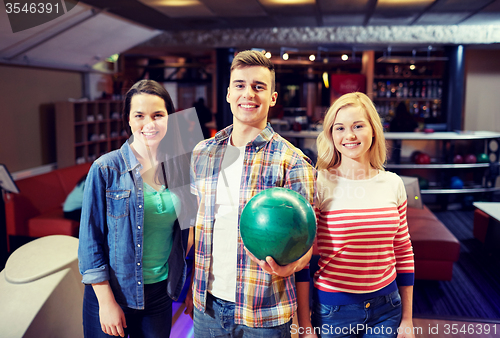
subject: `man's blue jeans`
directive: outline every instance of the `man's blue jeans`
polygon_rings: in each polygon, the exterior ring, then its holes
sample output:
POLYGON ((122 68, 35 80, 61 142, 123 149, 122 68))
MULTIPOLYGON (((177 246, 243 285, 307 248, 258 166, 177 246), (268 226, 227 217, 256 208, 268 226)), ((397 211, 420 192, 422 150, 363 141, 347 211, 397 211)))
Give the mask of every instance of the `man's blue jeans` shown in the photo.
POLYGON ((285 324, 279 326, 267 328, 254 328, 243 325, 238 325, 234 323, 234 319, 235 303, 220 299, 213 296, 209 293, 207 295, 205 314, 194 307, 194 334, 195 338, 218 337, 238 337, 261 338, 286 338, 291 337, 291 329, 290 327, 291 321, 285 324))
POLYGON ((401 302, 401 298, 397 290, 390 294, 370 299, 357 304, 343 305, 338 306, 326 305, 315 302, 313 305, 312 324, 318 335, 323 338, 352 337, 396 337, 398 328, 400 324, 402 315, 401 302))
MULTIPOLYGON (((153 284, 146 284, 144 288, 145 306, 145 310, 137 310, 121 306, 126 318, 127 327, 125 330, 125 337, 136 338, 168 338, 170 334, 172 322, 172 300, 167 293, 167 285, 165 281, 153 284)), ((98 301, 91 285, 86 285, 85 288, 83 306, 83 316, 84 336, 87 338, 109 338, 111 336, 104 333, 101 328, 99 316, 99 306, 98 301)))

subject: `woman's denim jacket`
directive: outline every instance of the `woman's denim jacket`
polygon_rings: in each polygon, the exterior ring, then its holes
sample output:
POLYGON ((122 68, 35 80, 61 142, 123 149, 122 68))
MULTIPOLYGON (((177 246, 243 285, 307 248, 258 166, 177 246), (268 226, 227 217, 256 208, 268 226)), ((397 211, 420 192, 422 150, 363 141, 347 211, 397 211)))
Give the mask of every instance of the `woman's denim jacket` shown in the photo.
MULTIPOLYGON (((83 276, 82 283, 89 284, 109 281, 116 300, 120 305, 135 309, 144 309, 144 283, 142 271, 144 204, 143 181, 139 173, 141 166, 132 152, 127 141, 121 148, 104 155, 95 161, 89 171, 85 186, 80 228, 78 256, 80 272, 83 276)), ((186 274, 185 247, 186 231, 181 231, 177 220, 174 225, 173 246, 168 260, 169 268, 166 291, 173 300, 177 300, 184 284, 186 274)))

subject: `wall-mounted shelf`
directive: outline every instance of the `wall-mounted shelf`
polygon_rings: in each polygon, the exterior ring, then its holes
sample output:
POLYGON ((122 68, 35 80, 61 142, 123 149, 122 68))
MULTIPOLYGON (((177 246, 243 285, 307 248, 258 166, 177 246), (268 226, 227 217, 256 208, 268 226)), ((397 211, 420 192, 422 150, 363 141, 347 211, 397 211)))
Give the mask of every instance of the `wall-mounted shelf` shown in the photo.
POLYGON ((408 77, 403 76, 385 75, 379 75, 375 74, 374 77, 375 80, 396 80, 400 81, 401 80, 405 81, 416 80, 442 80, 441 76, 413 75, 412 75, 408 77))
POLYGON ((441 189, 421 189, 421 194, 430 194, 434 195, 439 194, 469 194, 476 193, 493 192, 500 191, 500 188, 489 188, 480 187, 476 188, 472 188, 452 189, 443 188, 441 189))
POLYGON ((412 101, 419 101, 417 102, 426 101, 433 101, 438 100, 440 101, 442 99, 435 97, 428 98, 404 97, 392 97, 386 98, 388 97, 384 97, 380 98, 374 98, 373 101, 378 102, 378 101, 383 102, 385 101, 390 102, 412 101))
MULTIPOLYGON (((392 162, 387 163, 386 168, 402 175, 415 176, 428 182, 428 187, 422 186, 421 195, 436 195, 442 207, 447 208, 449 196, 456 194, 462 198, 467 195, 500 192, 500 188, 495 186, 496 177, 492 168, 497 165, 500 158, 500 133, 484 131, 472 132, 460 132, 446 132, 424 133, 398 132, 385 133, 386 139, 392 141, 392 162), (400 157, 405 141, 430 141, 435 142, 437 153, 428 164, 411 163, 409 159, 400 157), (480 152, 488 155, 491 163, 453 163, 454 155, 463 153, 466 148, 468 153, 476 154, 480 152), (452 177, 460 178, 464 187, 458 189, 453 183, 452 177)), ((411 145, 418 147, 418 142, 411 145)), ((476 198, 471 196, 468 198, 476 198)))
POLYGON ((388 169, 464 169, 483 168, 487 168, 491 165, 488 163, 481 163, 463 164, 443 163, 437 164, 439 163, 433 164, 422 164, 404 163, 399 164, 387 164, 386 167, 388 169))
POLYGON ((57 162, 59 168, 93 161, 100 156, 112 150, 119 148, 128 137, 123 128, 121 119, 122 107, 122 101, 92 101, 76 102, 64 101, 55 103, 56 123, 57 162))
POLYGON ((374 66, 374 71, 372 87, 373 101, 384 123, 385 128, 390 127, 390 121, 394 119, 396 112, 396 108, 401 102, 405 103, 408 111, 419 124, 446 124, 446 112, 442 104, 443 92, 445 85, 444 76, 445 62, 441 59, 431 60, 424 62, 399 62, 399 63, 379 61, 382 58, 378 58, 374 66))

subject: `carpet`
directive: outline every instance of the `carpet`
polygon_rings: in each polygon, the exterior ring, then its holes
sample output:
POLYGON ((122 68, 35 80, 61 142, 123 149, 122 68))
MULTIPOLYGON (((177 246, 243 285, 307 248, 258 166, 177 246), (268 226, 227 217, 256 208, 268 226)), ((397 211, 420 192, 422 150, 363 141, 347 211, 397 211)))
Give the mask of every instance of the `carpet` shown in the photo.
POLYGON ((416 280, 414 288, 414 316, 424 318, 459 318, 500 320, 500 257, 491 254, 485 250, 483 244, 473 236, 473 211, 442 211, 434 213, 457 238, 461 244, 460 256, 459 261, 454 264, 453 277, 451 281, 432 281, 416 280))

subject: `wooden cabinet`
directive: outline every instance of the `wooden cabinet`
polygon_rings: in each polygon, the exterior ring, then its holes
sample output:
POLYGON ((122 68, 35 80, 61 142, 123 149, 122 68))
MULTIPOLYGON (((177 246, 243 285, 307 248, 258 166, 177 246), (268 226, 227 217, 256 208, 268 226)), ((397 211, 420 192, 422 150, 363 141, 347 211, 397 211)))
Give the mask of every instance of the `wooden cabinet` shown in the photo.
POLYGON ((74 102, 64 101, 55 103, 56 125, 57 163, 59 168, 87 162, 91 162, 103 154, 120 147, 128 137, 127 133, 123 127, 121 118, 122 108, 122 101, 106 101, 94 101, 74 102))

